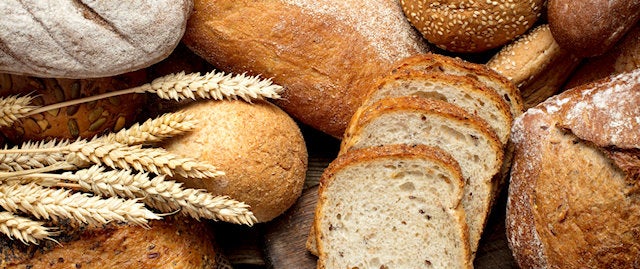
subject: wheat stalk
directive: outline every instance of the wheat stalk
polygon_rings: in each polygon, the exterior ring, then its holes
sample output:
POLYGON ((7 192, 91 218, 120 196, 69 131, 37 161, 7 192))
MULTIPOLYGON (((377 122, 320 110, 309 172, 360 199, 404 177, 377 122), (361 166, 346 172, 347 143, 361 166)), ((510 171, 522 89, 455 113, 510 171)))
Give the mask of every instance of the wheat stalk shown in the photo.
POLYGON ((104 224, 114 221, 124 221, 142 225, 146 225, 150 219, 161 219, 159 216, 145 208, 144 204, 140 203, 136 200, 128 200, 112 197, 104 199, 98 196, 91 196, 85 193, 73 193, 69 190, 61 189, 55 189, 44 187, 31 183, 32 184, 20 185, 16 184, 10 185, 4 184, 0 185, 0 205, 6 210, 13 212, 21 211, 30 214, 39 219, 49 219, 57 222, 59 218, 66 218, 87 224, 104 224))
POLYGON ((30 104, 34 97, 26 96, 9 96, 4 98, 0 98, 0 127, 5 126, 9 126, 13 124, 18 119, 23 117, 28 114, 32 111, 38 107, 30 105, 30 104))
POLYGON ((133 173, 127 170, 117 170, 105 171, 105 167, 93 166, 86 169, 54 175, 48 174, 39 174, 29 175, 29 177, 56 178, 79 183, 79 187, 97 194, 107 196, 117 196, 136 199, 143 197, 142 201, 150 206, 165 212, 171 212, 180 210, 182 214, 198 219, 203 218, 215 220, 221 220, 233 223, 251 225, 257 221, 253 214, 245 203, 239 202, 225 196, 217 197, 203 190, 199 190, 182 187, 182 183, 166 180, 164 176, 158 176, 150 178, 148 173, 133 173))
POLYGON ((214 71, 201 75, 197 73, 186 74, 182 72, 167 75, 156 79, 149 83, 136 87, 87 97, 44 106, 30 111, 23 116, 29 116, 51 110, 121 95, 137 93, 153 93, 164 99, 180 100, 201 98, 219 100, 227 99, 229 100, 242 99, 248 102, 252 100, 269 98, 274 99, 280 98, 279 93, 283 91, 282 86, 273 84, 270 79, 262 79, 258 76, 248 76, 244 74, 234 75, 214 71))
POLYGON ((145 144, 156 143, 168 138, 185 133, 194 129, 197 122, 192 115, 182 112, 177 112, 175 113, 166 113, 154 119, 150 119, 141 124, 137 123, 126 129, 121 130, 116 133, 111 133, 103 137, 102 139, 128 145, 145 144))
POLYGON ((17 239, 26 244, 32 243, 37 245, 40 240, 47 239, 55 241, 50 237, 59 234, 51 230, 53 229, 51 228, 43 226, 43 222, 38 222, 27 218, 15 215, 10 212, 0 212, 0 231, 6 235, 11 239, 17 239))

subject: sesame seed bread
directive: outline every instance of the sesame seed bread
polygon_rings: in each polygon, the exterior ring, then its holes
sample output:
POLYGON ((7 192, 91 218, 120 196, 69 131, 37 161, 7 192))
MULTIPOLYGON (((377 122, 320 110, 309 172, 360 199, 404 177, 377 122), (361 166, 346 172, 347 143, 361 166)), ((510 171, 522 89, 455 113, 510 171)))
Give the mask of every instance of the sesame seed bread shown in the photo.
POLYGON ((574 88, 553 97, 524 113, 514 124, 512 138, 516 146, 516 152, 508 198, 506 226, 509 245, 519 266, 523 268, 637 268, 640 263, 640 190, 638 182, 640 165, 640 69, 574 88))
POLYGON ((412 70, 418 70, 434 72, 441 72, 445 74, 470 77, 475 79, 498 94, 509 106, 513 119, 523 113, 523 101, 518 88, 505 77, 483 64, 479 64, 466 61, 459 58, 450 57, 433 53, 421 54, 405 58, 396 64, 392 70, 392 73, 405 72, 412 70))
POLYGON ((352 150, 334 160, 322 175, 316 214, 316 237, 319 256, 317 268, 471 268, 469 245, 464 211, 461 205, 463 182, 459 166, 449 155, 438 149, 425 146, 392 145, 352 150))
POLYGON ((590 57, 600 55, 604 53, 614 46, 628 31, 628 30, 640 20, 640 0, 549 0, 547 5, 548 21, 554 37, 562 47, 572 51, 573 54, 583 57, 590 57))
POLYGON ((464 76, 458 76, 432 72, 415 71, 393 74, 380 79, 378 84, 369 93, 367 98, 362 105, 369 105, 379 100, 387 97, 408 96, 419 96, 442 100, 458 106, 471 114, 479 117, 486 122, 498 136, 503 146, 507 143, 511 126, 512 118, 509 107, 502 98, 492 90, 479 83, 477 80, 464 76))
POLYGON ((391 64, 405 57, 429 51, 428 45, 406 20, 397 0, 268 0, 264 1, 232 0, 195 0, 193 13, 189 19, 183 41, 190 49, 222 71, 236 73, 247 73, 273 79, 273 82, 284 87, 282 98, 273 102, 297 120, 337 138, 342 137, 348 121, 362 101, 373 80, 381 74, 389 71, 391 64))
POLYGON ((524 1, 504 0, 483 1, 465 0, 441 0, 437 1, 425 0, 400 0, 401 4, 408 19, 423 35, 428 41, 445 50, 465 53, 482 52, 505 44, 532 27, 540 16, 544 8, 544 0, 528 0, 524 1))
POLYGON ((466 220, 469 230, 469 236, 471 251, 475 253, 495 196, 493 179, 500 169, 503 156, 502 145, 493 131, 482 121, 453 105, 439 100, 417 97, 399 97, 383 99, 369 106, 361 107, 363 111, 358 118, 354 118, 350 125, 355 126, 354 133, 346 133, 341 146, 341 154, 354 149, 384 145, 398 144, 413 145, 420 144, 439 148, 450 154, 460 166, 463 178, 465 182, 462 204, 466 214, 466 220))

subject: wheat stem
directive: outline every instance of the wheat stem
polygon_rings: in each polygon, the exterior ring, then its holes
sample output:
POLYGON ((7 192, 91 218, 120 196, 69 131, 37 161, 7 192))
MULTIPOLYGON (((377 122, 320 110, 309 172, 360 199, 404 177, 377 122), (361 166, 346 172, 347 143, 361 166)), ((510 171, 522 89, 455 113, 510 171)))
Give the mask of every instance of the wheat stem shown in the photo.
POLYGON ((37 106, 29 105, 34 98, 30 96, 7 96, 9 97, 0 98, 0 127, 5 126, 9 126, 13 124, 18 119, 30 114, 30 112, 37 109, 37 106))
POLYGON ((54 241, 51 237, 57 235, 58 233, 53 231, 52 228, 43 226, 43 222, 38 222, 27 218, 15 215, 10 212, 0 212, 0 231, 6 235, 11 239, 17 239, 26 244, 32 243, 37 245, 40 240, 47 239, 54 241))
POLYGON ((39 173, 48 172, 64 169, 66 169, 66 170, 75 168, 75 166, 65 162, 59 162, 61 163, 56 163, 52 165, 40 168, 27 169, 18 171, 8 172, 0 172, 0 180, 9 178, 14 177, 18 177, 27 175, 35 173, 39 173))
POLYGON ((184 112, 177 112, 173 113, 166 113, 154 119, 150 119, 141 124, 137 123, 126 129, 121 130, 116 133, 111 133, 102 138, 108 141, 112 141, 127 145, 145 144, 156 143, 168 138, 185 133, 194 129, 197 123, 193 116, 184 112))
POLYGON ((21 211, 30 214, 39 219, 49 219, 57 222, 59 218, 66 218, 88 224, 105 224, 112 221, 124 221, 142 225, 147 225, 149 219, 161 219, 159 216, 145 208, 143 204, 136 201, 138 200, 128 200, 112 197, 104 199, 98 196, 91 196, 85 193, 73 193, 69 190, 46 188, 32 183, 24 185, 14 184, 9 185, 5 184, 0 184, 0 205, 6 210, 13 212, 21 211))
POLYGON ((283 89, 281 86, 273 84, 270 79, 262 79, 258 76, 246 76, 245 74, 235 75, 212 71, 202 76, 198 73, 186 74, 183 72, 167 75, 156 79, 149 83, 136 87, 63 102, 45 106, 32 110, 23 116, 28 116, 60 108, 103 99, 115 96, 136 93, 155 93, 161 98, 179 100, 199 98, 221 100, 225 99, 234 100, 239 98, 249 102, 256 99, 263 99, 270 98, 275 99, 280 98, 279 94, 283 89))

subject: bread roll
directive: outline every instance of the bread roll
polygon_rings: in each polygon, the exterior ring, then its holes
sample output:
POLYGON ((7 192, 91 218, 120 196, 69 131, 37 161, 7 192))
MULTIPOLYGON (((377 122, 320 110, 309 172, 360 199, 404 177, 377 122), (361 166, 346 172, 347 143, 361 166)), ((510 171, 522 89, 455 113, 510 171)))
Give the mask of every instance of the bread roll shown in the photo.
POLYGON ((484 1, 462 0, 442 0, 438 1, 420 0, 401 0, 402 7, 409 20, 423 35, 429 41, 439 47, 448 51, 466 53, 482 52, 505 44, 526 31, 537 21, 543 10, 544 0, 511 1, 505 0, 484 1))
MULTIPOLYGON (((14 143, 19 143, 30 140, 40 140, 56 138, 74 139, 79 137, 88 138, 110 131, 116 131, 133 124, 146 99, 144 94, 128 94, 48 111, 20 119, 11 126, 0 129, 1 133, 14 143)), ((36 97, 33 101, 34 105, 42 106, 132 87, 146 83, 146 70, 142 70, 117 76, 94 79, 62 79, 42 78, 5 74, 0 74, 0 96, 19 95, 30 95, 36 97)))
POLYGON ((405 19, 397 0, 344 1, 332 0, 270 0, 264 1, 196 0, 193 14, 189 20, 184 39, 185 44, 201 56, 223 71, 256 75, 272 78, 275 83, 285 87, 283 98, 273 101, 296 119, 337 138, 341 137, 351 116, 362 101, 366 90, 374 78, 387 71, 392 63, 402 58, 427 51, 425 43, 405 19))
POLYGON ((55 2, 30 0, 26 1, 9 0, 0 2, 0 66, 0 72, 29 75, 40 77, 89 78, 112 76, 141 69, 159 61, 168 56, 178 43, 183 35, 192 6, 192 0, 154 0, 114 2, 89 0, 85 1, 60 0, 55 2))
POLYGON ((205 222, 201 222, 190 219, 167 217, 163 220, 150 222, 149 228, 134 225, 110 224, 103 227, 64 228, 63 234, 55 238, 60 244, 50 241, 43 242, 39 245, 26 245, 16 240, 9 240, 5 237, 0 238, 0 267, 8 269, 19 268, 49 268, 56 269, 79 268, 149 268, 190 268, 213 269, 229 268, 220 252, 216 249, 212 230, 205 222))
POLYGON ((307 152, 301 132, 295 122, 282 110, 268 102, 260 101, 251 104, 241 101, 207 101, 190 104, 181 111, 194 115, 199 124, 193 132, 169 141, 164 146, 168 151, 211 163, 227 175, 211 179, 180 179, 188 187, 206 189, 215 195, 227 195, 234 199, 247 203, 259 222, 266 222, 281 214, 292 205, 301 194, 307 167, 307 152))
POLYGON ((554 37, 561 46, 578 56, 587 57, 601 55, 611 48, 640 18, 640 0, 548 0, 548 19, 550 27, 554 37))
POLYGON ((512 136, 516 150, 507 206, 507 237, 515 258, 521 268, 636 268, 640 263, 640 205, 639 200, 640 134, 640 69, 574 88, 552 98, 529 110, 516 120, 512 136))

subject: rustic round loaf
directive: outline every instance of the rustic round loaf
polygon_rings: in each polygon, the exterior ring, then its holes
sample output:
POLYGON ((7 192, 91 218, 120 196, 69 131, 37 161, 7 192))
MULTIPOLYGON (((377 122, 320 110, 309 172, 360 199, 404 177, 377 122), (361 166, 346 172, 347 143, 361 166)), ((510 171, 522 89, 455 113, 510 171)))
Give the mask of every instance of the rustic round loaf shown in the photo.
POLYGON ((45 1, 19 1, 12 0, 0 2, 0 66, 0 72, 45 77, 85 78, 112 76, 141 69, 159 61, 168 56, 178 43, 183 35, 193 4, 191 0, 97 1, 93 0, 85 1, 60 0, 55 2, 45 1))
POLYGON ((543 9, 544 0, 528 0, 524 1, 502 0, 484 1, 462 0, 443 0, 439 1, 421 0, 401 0, 400 2, 408 19, 423 35, 428 41, 443 49, 454 52, 466 53, 481 52, 504 45, 533 26, 540 16, 543 9))
POLYGON ((286 113, 276 106, 265 101, 259 101, 252 104, 241 101, 205 101, 190 104, 182 110, 194 116, 198 123, 196 129, 187 135, 170 140, 163 146, 170 152, 211 163, 226 174, 215 179, 179 179, 188 187, 205 189, 216 195, 227 195, 234 199, 247 203, 259 222, 268 221, 281 214, 293 204, 301 194, 305 178, 308 157, 305 142, 297 125, 286 113))
MULTIPOLYGON (((30 140, 39 140, 57 138, 75 139, 79 137, 88 138, 109 131, 117 131, 133 123, 146 99, 145 95, 137 94, 128 94, 48 111, 20 119, 11 126, 0 129, 1 133, 11 142, 18 143, 30 140)), ((28 94, 36 98, 32 101, 34 105, 42 106, 132 87, 138 86, 146 82, 146 71, 141 70, 117 76, 93 79, 66 79, 42 78, 5 74, 0 74, 0 96, 19 95, 24 95, 28 94)))

